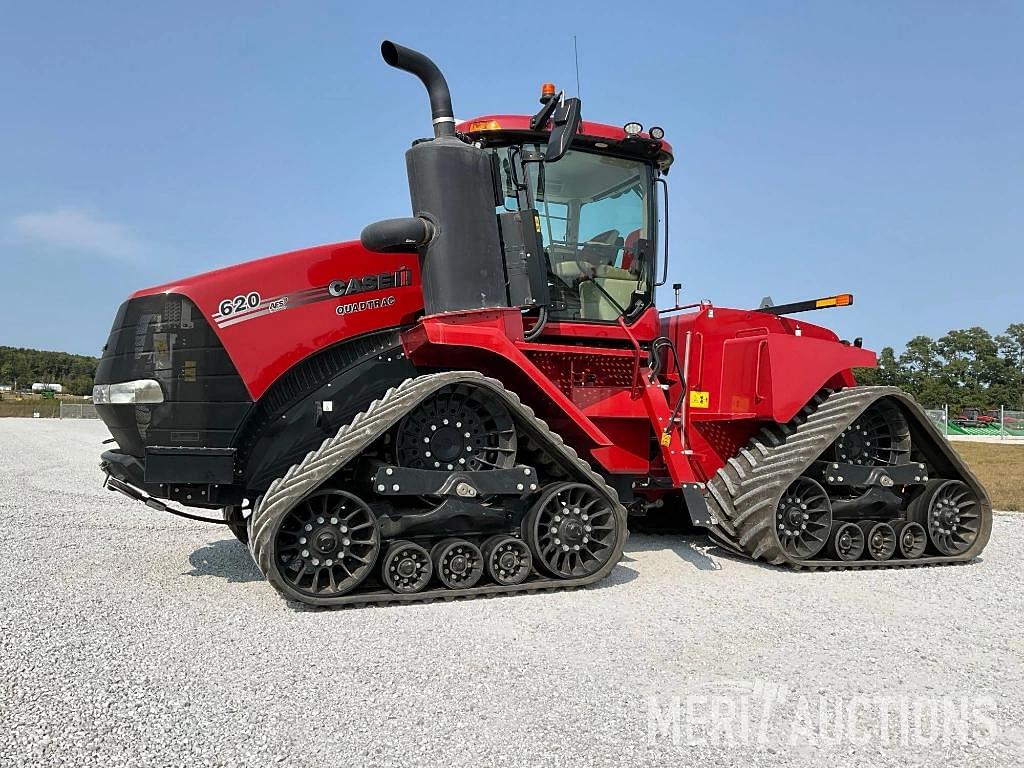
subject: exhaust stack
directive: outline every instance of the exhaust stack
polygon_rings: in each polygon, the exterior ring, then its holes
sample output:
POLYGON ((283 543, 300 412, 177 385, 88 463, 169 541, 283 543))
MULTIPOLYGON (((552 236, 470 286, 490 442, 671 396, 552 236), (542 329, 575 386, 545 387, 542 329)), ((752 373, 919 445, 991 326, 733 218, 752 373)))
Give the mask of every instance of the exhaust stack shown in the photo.
POLYGON ((502 202, 490 153, 457 138, 449 88, 439 68, 426 55, 386 40, 380 47, 385 63, 419 77, 430 98, 434 139, 417 142, 405 153, 413 217, 374 223, 363 229, 361 240, 364 247, 375 252, 417 251, 420 258, 424 306, 427 314, 509 306, 506 272, 496 209, 502 202))
POLYGON ((388 65, 410 73, 419 78, 427 90, 431 108, 432 121, 435 138, 454 135, 455 120, 449 87, 441 71, 433 61, 421 53, 390 41, 384 41, 381 45, 381 53, 384 60, 388 65))

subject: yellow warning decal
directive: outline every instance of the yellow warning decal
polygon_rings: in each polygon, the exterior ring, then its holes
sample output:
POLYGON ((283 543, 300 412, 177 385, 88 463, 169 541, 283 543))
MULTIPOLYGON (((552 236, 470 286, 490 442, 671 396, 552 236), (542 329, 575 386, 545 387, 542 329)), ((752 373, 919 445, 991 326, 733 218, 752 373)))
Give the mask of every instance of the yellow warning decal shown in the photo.
POLYGON ((660 441, 661 445, 665 447, 670 447, 672 438, 670 433, 667 432, 662 434, 660 441))
POLYGON ((691 408, 707 409, 710 405, 710 395, 708 391, 698 391, 694 390, 689 392, 689 404, 691 408))

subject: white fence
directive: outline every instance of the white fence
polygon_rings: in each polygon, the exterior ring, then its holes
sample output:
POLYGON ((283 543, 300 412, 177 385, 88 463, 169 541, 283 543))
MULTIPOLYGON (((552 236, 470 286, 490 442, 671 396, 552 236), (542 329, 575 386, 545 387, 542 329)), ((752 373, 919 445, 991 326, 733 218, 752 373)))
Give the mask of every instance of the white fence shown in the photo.
POLYGON ((59 417, 62 419, 68 418, 75 419, 94 419, 99 418, 94 405, 90 403, 68 403, 61 400, 59 417))
POLYGON ((983 410, 979 409, 966 409, 951 413, 947 405, 942 409, 927 409, 926 413, 940 431, 947 436, 966 435, 980 437, 997 437, 1001 439, 1018 437, 1024 437, 1024 411, 1010 410, 1004 408, 983 410))

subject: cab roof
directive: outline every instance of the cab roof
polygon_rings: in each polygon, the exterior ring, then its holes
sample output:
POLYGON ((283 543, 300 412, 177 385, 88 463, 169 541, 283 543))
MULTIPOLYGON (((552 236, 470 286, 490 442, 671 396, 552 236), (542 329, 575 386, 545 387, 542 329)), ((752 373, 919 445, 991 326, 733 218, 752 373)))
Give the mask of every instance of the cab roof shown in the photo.
MULTIPOLYGON (((604 149, 611 146, 625 154, 645 156, 655 160, 658 169, 666 174, 674 159, 672 147, 667 141, 652 139, 646 131, 632 137, 627 135, 622 127, 582 120, 575 140, 598 149, 604 149)), ((481 116, 458 122, 456 126, 457 131, 483 140, 497 140, 538 137, 548 134, 548 130, 531 131, 530 124, 531 117, 527 115, 515 115, 500 114, 481 116)))

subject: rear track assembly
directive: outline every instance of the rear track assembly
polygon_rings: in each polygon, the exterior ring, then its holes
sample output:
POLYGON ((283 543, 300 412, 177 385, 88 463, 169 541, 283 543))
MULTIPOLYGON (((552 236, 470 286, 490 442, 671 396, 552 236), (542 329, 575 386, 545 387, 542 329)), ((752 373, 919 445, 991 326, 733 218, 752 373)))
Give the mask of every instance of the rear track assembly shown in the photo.
POLYGON ((745 556, 795 568, 849 568, 943 564, 970 561, 982 551, 991 533, 991 505, 980 484, 908 394, 892 387, 856 387, 832 393, 822 392, 788 424, 766 426, 719 471, 708 484, 708 504, 719 523, 708 531, 722 545, 745 556), (878 482, 854 502, 822 499, 821 488, 849 485, 855 473, 859 482, 878 482), (855 508, 856 504, 872 504, 881 513, 853 523, 832 516, 855 508), (904 481, 925 489, 906 506, 895 492, 904 481), (946 479, 929 479, 925 473, 929 465, 946 479))

